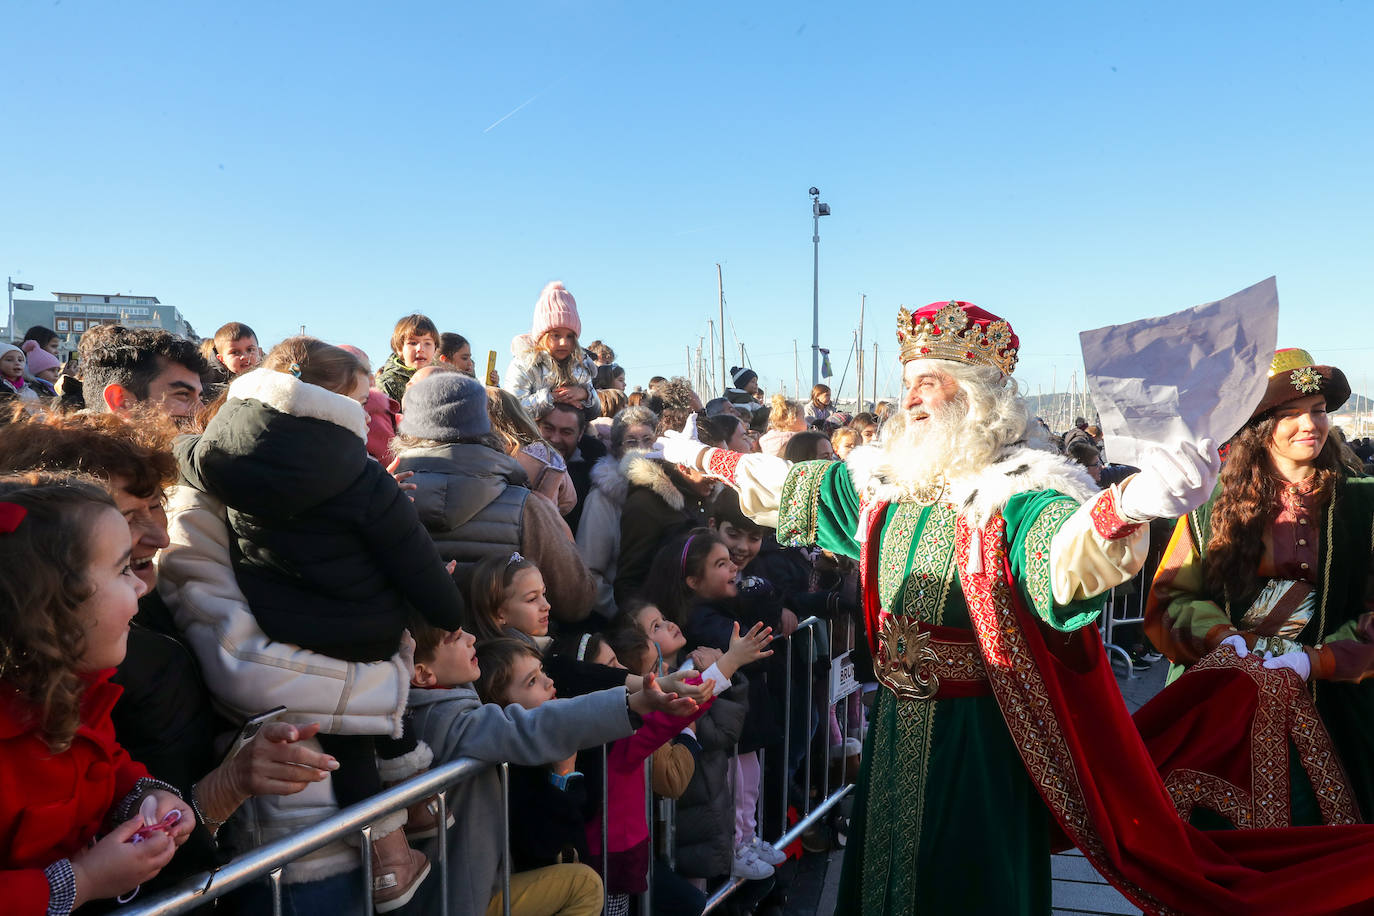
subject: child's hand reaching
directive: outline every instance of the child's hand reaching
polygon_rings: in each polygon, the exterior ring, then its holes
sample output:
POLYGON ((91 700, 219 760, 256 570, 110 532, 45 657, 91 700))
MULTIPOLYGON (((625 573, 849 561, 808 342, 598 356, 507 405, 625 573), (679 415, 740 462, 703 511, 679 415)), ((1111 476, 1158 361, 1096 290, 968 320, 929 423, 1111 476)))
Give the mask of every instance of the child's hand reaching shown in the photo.
MULTIPOLYGON (((686 716, 694 714, 698 708, 697 702, 689 697, 679 696, 675 693, 665 693, 661 688, 656 677, 651 674, 643 678, 643 689, 629 696, 629 707, 641 716, 653 711, 659 711, 676 716, 686 716)), ((713 682, 709 680, 702 682, 708 693, 713 689, 713 682)))
POLYGON ((672 674, 664 675, 657 680, 660 689, 668 693, 692 699, 702 703, 711 696, 711 682, 688 683, 686 679, 696 674, 696 672, 677 672, 672 674))
MULTIPOLYGON (((154 831, 141 843, 128 842, 144 824, 141 816, 136 816, 116 828, 92 846, 86 848, 70 857, 76 884, 75 909, 90 901, 112 898, 125 894, 156 876, 171 859, 178 845, 166 832, 154 831)), ((194 826, 194 816, 187 813, 182 820, 189 828, 194 826)))
POLYGON ((725 653, 716 663, 717 669, 727 678, 732 677, 741 667, 772 655, 773 651, 768 647, 772 640, 772 629, 757 622, 747 633, 741 636, 738 622, 734 622, 729 649, 725 653))
POLYGON ((713 664, 717 663, 724 653, 715 647, 700 646, 692 651, 689 656, 698 671, 705 672, 713 664))

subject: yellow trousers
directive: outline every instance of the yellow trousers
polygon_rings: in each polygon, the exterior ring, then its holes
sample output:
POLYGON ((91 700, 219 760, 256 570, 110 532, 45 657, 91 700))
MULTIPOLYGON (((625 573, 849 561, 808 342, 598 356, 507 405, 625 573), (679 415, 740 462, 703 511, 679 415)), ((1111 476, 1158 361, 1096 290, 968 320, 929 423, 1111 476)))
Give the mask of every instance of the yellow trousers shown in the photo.
MULTIPOLYGON (((603 886, 599 875, 586 864, 560 864, 513 874, 511 878, 511 916, 600 916, 603 905, 603 886)), ((492 899, 487 910, 487 916, 501 916, 503 909, 502 893, 498 892, 492 899)))

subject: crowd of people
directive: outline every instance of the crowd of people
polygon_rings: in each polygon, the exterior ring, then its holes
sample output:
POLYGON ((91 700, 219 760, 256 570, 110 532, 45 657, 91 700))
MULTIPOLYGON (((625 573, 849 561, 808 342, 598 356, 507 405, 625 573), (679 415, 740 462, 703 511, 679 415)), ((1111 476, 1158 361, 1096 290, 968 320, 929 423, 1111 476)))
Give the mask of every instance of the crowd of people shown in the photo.
MULTIPOLYGON (((468 340, 417 314, 399 319, 378 370, 362 348, 298 336, 265 348, 249 325, 230 321, 204 342, 115 324, 90 328, 64 360, 58 334, 37 326, 0 356, 6 424, 0 437, 5 508, 15 519, 0 536, 8 581, 49 561, 42 541, 102 518, 34 592, 10 591, 1 640, 14 721, 16 748, 78 759, 75 778, 8 811, 11 825, 59 798, 76 807, 3 851, 28 911, 61 912, 145 886, 160 887, 323 818, 444 761, 463 756, 515 764, 510 803, 515 913, 599 913, 605 892, 615 912, 644 890, 651 851, 643 803, 643 762, 651 761, 655 793, 678 800, 675 866, 652 869, 661 912, 699 912, 715 878, 768 879, 785 856, 765 840, 758 816, 801 806, 800 763, 812 738, 840 758, 858 754, 862 720, 801 722, 808 692, 822 709, 822 683, 787 685, 772 640, 815 611, 828 617, 856 611, 853 563, 789 547, 742 512, 736 493, 697 469, 666 463, 653 447, 661 434, 693 426, 703 442, 802 460, 828 459, 874 437, 879 418, 837 414, 823 385, 806 405, 761 394, 754 372, 735 368, 727 396, 704 403, 684 379, 656 377, 630 392, 610 345, 584 344, 575 298, 556 282, 545 288, 503 374, 479 379, 468 340), (795 710, 788 794, 764 790, 759 751, 781 750, 786 705, 795 710), (106 554, 118 546, 112 581, 122 590, 98 626, 82 632, 82 609, 105 600, 106 554), (102 758, 120 763, 104 780, 80 783, 86 735, 98 735, 102 758), (147 816, 176 823, 126 845, 147 816), (131 537, 112 537, 114 506, 131 537), (42 623, 18 626, 20 610, 42 623)), ((374 907, 383 912, 433 899, 426 840, 449 829, 456 912, 499 911, 499 849, 490 827, 499 792, 482 776, 451 791, 449 824, 439 825, 433 799, 373 824, 374 907)), ((284 882, 296 913, 357 908, 358 854, 339 844, 288 865, 284 882)), ((266 888, 252 887, 227 901, 249 913, 265 901, 266 888)))
MULTIPOLYGON (((297 335, 264 348, 249 325, 228 321, 206 342, 116 324, 90 328, 64 362, 57 334, 41 327, 0 351, 0 684, 0 878, 13 912, 58 914, 184 879, 460 756, 512 764, 508 810, 492 770, 371 825, 374 909, 431 911, 433 837, 446 831, 453 912, 501 912, 501 816, 509 817, 513 914, 630 912, 652 875, 655 913, 700 913, 717 878, 765 883, 787 856, 764 837, 812 792, 801 763, 813 747, 842 773, 864 752, 854 843, 846 860, 842 912, 1047 912, 1050 817, 1065 818, 1009 734, 1008 691, 993 663, 1019 628, 1056 635, 1055 651, 1087 671, 1081 632, 1101 614, 1101 593, 1140 574, 1153 521, 1173 529, 1144 631, 1180 670, 1228 651, 1264 670, 1339 682, 1317 696, 1351 780, 1341 812, 1313 801, 1341 781, 1293 780, 1293 823, 1339 824, 1344 810, 1373 811, 1360 681, 1374 666, 1374 615, 1364 612, 1371 524, 1356 454, 1327 435, 1325 412, 1342 402, 1340 371, 1289 356, 1212 494, 1219 461, 1214 443, 1189 444, 1145 469, 1106 464, 1101 432, 1081 418, 1061 437, 1030 417, 1011 382, 1016 340, 1006 323, 966 303, 939 303, 901 317, 904 399, 848 416, 823 384, 803 403, 763 392, 749 367, 733 367, 722 397, 703 400, 685 379, 654 377, 632 391, 610 345, 584 338, 577 302, 561 283, 547 285, 502 374, 476 365, 469 340, 416 313, 398 320, 379 368, 361 347, 297 335), (837 717, 822 663, 814 683, 784 673, 806 669, 800 646, 777 642, 810 616, 868 632, 854 654, 874 707, 851 695, 837 717), (672 867, 651 844, 643 796, 646 761, 655 795, 678 800, 672 867), (1340 548, 1341 605, 1329 604, 1335 493, 1341 530, 1363 531, 1363 547, 1340 548), (979 884, 970 844, 1011 871, 1006 887, 979 884)), ((358 850, 340 842, 288 863, 283 876, 287 913, 360 913, 358 850)), ((1092 862, 1146 908, 1177 909, 1122 856, 1092 862)), ((1145 736, 1162 772, 1199 772, 1162 725, 1145 736)), ((272 891, 265 881, 228 895, 221 907, 261 913, 272 891)), ((841 646, 826 635, 812 645, 822 661, 841 646)), ((1088 848, 1101 819, 1069 837, 1088 848)), ((1160 657, 1141 635, 1137 661, 1160 657)))

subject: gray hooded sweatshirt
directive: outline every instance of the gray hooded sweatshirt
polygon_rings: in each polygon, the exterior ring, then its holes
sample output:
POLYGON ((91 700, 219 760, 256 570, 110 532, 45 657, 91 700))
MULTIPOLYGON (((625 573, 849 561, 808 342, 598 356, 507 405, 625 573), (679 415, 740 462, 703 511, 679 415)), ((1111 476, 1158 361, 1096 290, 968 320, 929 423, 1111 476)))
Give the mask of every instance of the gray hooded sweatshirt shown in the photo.
MULTIPOLYGON (((410 703, 416 735, 432 747, 435 765, 464 757, 491 762, 535 766, 567 758, 579 750, 615 741, 632 733, 624 687, 609 689, 574 698, 553 700, 535 709, 482 703, 471 685, 445 689, 411 689, 410 703)), ((503 851, 500 826, 503 813, 498 770, 491 768, 451 788, 449 806, 457 821, 449 833, 448 863, 451 912, 462 914, 483 914, 499 887, 503 851)), ((405 912, 422 913, 437 912, 438 876, 425 883, 405 912)))

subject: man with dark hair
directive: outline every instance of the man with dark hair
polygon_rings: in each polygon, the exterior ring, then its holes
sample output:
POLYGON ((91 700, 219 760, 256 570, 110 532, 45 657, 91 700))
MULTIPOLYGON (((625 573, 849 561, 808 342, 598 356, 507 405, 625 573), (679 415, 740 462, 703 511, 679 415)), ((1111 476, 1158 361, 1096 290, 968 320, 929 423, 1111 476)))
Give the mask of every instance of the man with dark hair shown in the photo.
POLYGON ((586 414, 573 405, 557 402, 537 421, 540 433, 565 459, 568 474, 573 483, 577 496, 577 505, 564 516, 569 528, 576 532, 585 500, 591 489, 591 470, 595 463, 607 454, 607 450, 596 435, 588 435, 586 414))
POLYGON ((125 412, 141 402, 177 420, 192 418, 201 405, 202 377, 209 368, 196 343, 160 329, 130 329, 116 326, 93 341, 88 351, 82 341, 84 395, 87 407, 98 412, 125 412))

